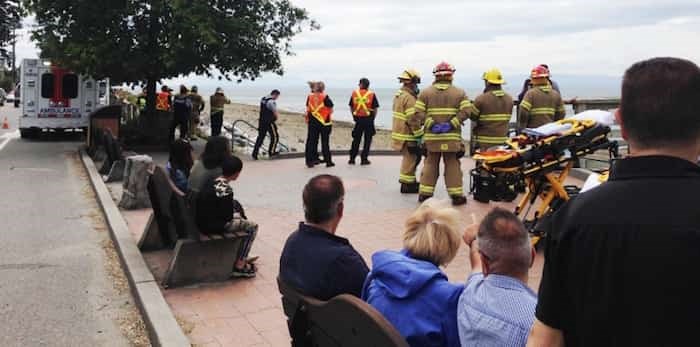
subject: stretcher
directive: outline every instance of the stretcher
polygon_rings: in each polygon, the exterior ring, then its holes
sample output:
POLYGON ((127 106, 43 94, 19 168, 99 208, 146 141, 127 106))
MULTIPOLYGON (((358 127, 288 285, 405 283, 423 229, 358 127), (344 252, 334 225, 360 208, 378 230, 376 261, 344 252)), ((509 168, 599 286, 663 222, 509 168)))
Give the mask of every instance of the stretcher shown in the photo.
POLYGON ((514 211, 521 219, 532 236, 534 245, 545 234, 541 222, 553 213, 565 202, 576 196, 581 189, 576 186, 565 185, 565 181, 579 158, 601 150, 608 150, 610 160, 618 156, 618 142, 609 140, 610 127, 592 120, 564 119, 543 127, 544 131, 526 131, 510 139, 505 146, 476 153, 473 157, 478 165, 471 172, 471 191, 477 201, 483 202, 496 201, 514 201, 520 193, 524 193, 514 211))

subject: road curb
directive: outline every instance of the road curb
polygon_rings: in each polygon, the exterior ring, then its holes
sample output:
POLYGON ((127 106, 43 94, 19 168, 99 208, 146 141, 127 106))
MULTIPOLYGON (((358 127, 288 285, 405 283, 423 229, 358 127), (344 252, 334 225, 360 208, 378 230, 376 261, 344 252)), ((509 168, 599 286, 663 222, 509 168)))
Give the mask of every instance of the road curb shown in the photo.
POLYGON ((93 162, 84 149, 80 149, 81 161, 88 174, 92 186, 109 228, 110 234, 129 282, 132 293, 143 318, 153 346, 178 346, 186 347, 192 346, 183 332, 166 302, 154 277, 148 268, 129 231, 126 223, 97 170, 93 162))

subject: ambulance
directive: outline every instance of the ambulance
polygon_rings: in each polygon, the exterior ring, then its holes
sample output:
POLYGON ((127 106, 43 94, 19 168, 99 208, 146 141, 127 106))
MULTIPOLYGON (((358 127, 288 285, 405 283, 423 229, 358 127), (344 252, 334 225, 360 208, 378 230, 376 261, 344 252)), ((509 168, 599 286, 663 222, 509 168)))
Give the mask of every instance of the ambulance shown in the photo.
POLYGON ((19 129, 22 138, 30 138, 38 136, 43 130, 63 131, 68 129, 73 130, 81 129, 85 131, 89 124, 89 115, 96 110, 109 104, 109 80, 96 80, 92 78, 74 73, 53 64, 49 60, 35 59, 24 59, 21 64, 20 86, 21 90, 21 115, 19 121, 19 129))

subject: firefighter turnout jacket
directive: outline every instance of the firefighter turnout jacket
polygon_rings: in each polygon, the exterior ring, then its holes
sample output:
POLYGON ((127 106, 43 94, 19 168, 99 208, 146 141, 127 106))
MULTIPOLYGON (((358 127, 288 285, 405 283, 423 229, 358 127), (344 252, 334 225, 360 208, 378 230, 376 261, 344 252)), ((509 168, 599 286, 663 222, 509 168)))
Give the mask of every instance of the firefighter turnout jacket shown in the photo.
POLYGON ((548 83, 547 85, 533 86, 525 95, 519 106, 518 121, 518 131, 527 128, 535 128, 564 118, 565 114, 565 109, 563 101, 559 93, 551 87, 548 83))
POLYGON ((393 103, 392 141, 393 142, 392 147, 396 150, 401 150, 406 142, 411 142, 416 143, 421 137, 420 133, 417 135, 412 132, 408 124, 409 119, 414 116, 415 112, 414 106, 416 102, 417 98, 416 92, 406 87, 402 87, 395 95, 393 103))
POLYGON ((217 93, 216 93, 210 97, 210 109, 211 113, 222 112, 224 111, 224 105, 226 104, 230 104, 231 101, 223 94, 217 93))
POLYGON ((420 93, 415 104, 415 113, 409 120, 409 126, 415 136, 423 135, 423 141, 428 152, 459 152, 463 150, 462 134, 462 124, 474 111, 473 105, 466 95, 465 91, 452 85, 451 81, 436 81, 433 85, 420 93), (444 133, 437 133, 433 130, 433 126, 447 122, 450 126, 450 130, 444 133))
POLYGON ((472 138, 477 148, 486 148, 504 144, 508 139, 508 128, 510 120, 512 116, 513 104, 513 98, 501 89, 496 89, 485 92, 477 97, 474 102, 474 112, 470 118, 474 123, 472 138))

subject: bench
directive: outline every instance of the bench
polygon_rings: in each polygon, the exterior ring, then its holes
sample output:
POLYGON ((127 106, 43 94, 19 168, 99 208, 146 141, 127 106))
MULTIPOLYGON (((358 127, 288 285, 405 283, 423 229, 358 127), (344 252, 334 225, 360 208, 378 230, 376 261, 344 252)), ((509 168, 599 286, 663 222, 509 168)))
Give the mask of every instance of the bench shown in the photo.
POLYGON ((164 287, 175 287, 204 282, 224 281, 229 279, 242 244, 242 234, 206 235, 201 233, 196 224, 194 215, 196 196, 187 196, 177 188, 162 167, 156 167, 149 180, 149 192, 153 208, 153 214, 139 243, 139 248, 143 251, 163 249, 174 244, 173 256, 170 261, 162 283, 164 287))
POLYGON ((408 347, 409 345, 397 330, 374 308, 360 299, 348 294, 339 295, 326 302, 303 295, 298 291, 285 283, 278 276, 277 281, 279 290, 282 295, 282 302, 288 325, 293 347, 304 347, 308 346, 319 347, 408 347))

